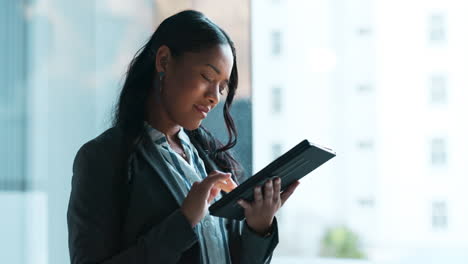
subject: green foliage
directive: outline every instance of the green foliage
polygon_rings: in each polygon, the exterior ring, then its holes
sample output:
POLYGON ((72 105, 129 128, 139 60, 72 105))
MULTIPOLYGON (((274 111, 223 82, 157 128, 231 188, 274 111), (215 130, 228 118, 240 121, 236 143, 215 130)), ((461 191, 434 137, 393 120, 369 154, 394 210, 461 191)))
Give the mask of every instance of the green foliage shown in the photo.
POLYGON ((362 259, 367 258, 360 248, 360 242, 358 237, 359 236, 346 227, 342 226, 328 229, 325 234, 321 242, 320 256, 323 257, 348 258, 358 259, 362 259))

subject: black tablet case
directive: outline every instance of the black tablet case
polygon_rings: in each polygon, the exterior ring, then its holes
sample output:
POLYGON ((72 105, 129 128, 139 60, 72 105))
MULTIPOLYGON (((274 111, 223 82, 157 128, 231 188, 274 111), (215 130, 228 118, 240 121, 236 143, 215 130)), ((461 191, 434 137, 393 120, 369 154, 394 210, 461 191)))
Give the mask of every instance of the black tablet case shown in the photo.
POLYGON ((243 199, 249 201, 253 201, 253 191, 256 186, 262 186, 268 179, 272 179, 276 177, 281 177, 282 182, 281 187, 281 192, 285 189, 293 182, 303 177, 329 160, 337 155, 329 149, 312 144, 307 140, 303 141, 275 160, 263 169, 245 181, 229 193, 225 194, 222 198, 210 206, 209 211, 211 215, 232 219, 240 220, 244 219, 244 209, 237 204, 238 199, 243 199))

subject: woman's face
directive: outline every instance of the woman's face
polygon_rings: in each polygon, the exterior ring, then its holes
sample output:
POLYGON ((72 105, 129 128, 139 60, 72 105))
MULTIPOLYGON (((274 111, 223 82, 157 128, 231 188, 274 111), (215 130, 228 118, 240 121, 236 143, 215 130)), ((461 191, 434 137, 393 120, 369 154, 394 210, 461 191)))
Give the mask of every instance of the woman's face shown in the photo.
POLYGON ((157 62, 157 68, 159 72, 164 71, 165 75, 162 82, 162 91, 161 95, 162 104, 170 120, 179 125, 187 129, 192 130, 198 128, 202 121, 213 108, 218 104, 222 97, 226 95, 228 90, 228 83, 233 65, 233 55, 230 46, 226 45, 217 45, 211 48, 198 53, 187 52, 177 58, 171 57, 168 50, 168 55, 165 60, 162 52, 162 62, 157 62))

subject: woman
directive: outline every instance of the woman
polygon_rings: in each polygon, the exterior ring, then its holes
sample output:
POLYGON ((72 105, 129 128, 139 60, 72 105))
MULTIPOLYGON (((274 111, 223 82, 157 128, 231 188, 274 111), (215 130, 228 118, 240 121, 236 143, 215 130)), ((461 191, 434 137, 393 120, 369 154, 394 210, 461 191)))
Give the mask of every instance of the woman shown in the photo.
POLYGON ((280 179, 268 182, 262 187, 256 187, 254 202, 238 201, 244 209, 246 219, 242 221, 227 220, 206 214, 209 204, 221 196, 219 187, 228 181, 240 182, 241 168, 228 151, 236 144, 237 132, 229 112, 237 87, 237 77, 236 55, 233 43, 225 32, 198 11, 183 11, 163 21, 146 44, 137 54, 129 66, 126 78, 116 109, 113 127, 80 148, 74 161, 72 187, 67 216, 68 223, 70 258, 73 263, 269 263, 278 239, 277 225, 274 215, 297 187, 298 181, 280 194, 280 179), (222 146, 207 130, 200 126, 202 121, 225 95, 224 118, 229 134, 228 144, 222 146))

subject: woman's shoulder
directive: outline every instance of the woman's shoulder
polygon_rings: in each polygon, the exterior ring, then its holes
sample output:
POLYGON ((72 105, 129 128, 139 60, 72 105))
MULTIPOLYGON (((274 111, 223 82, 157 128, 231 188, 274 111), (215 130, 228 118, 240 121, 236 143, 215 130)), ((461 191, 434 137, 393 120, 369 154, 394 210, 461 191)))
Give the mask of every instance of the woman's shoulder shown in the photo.
POLYGON ((123 177, 119 177, 122 170, 120 159, 122 157, 120 149, 121 134, 119 130, 115 128, 110 128, 105 131, 93 139, 90 140, 81 146, 77 152, 73 162, 72 170, 73 174, 72 181, 72 187, 78 195, 99 195, 96 193, 107 193, 112 190, 108 188, 116 188, 117 184, 123 183, 123 177))
POLYGON ((123 134, 120 128, 116 127, 111 127, 93 139, 90 140, 81 146, 76 155, 76 159, 82 156, 86 157, 93 160, 100 159, 108 159, 113 160, 122 151, 123 134))

